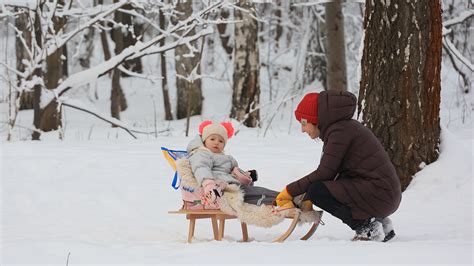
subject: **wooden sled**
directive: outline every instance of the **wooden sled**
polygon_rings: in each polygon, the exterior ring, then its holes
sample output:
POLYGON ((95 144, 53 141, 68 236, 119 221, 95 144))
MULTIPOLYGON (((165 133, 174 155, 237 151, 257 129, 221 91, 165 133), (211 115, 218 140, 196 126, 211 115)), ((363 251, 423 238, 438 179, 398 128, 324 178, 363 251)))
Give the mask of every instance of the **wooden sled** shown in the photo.
MULTIPOLYGON (((170 211, 167 213, 174 214, 185 214, 188 221, 189 219, 188 239, 187 243, 191 243, 194 235, 196 220, 199 219, 211 219, 211 222, 213 231, 214 239, 218 241, 222 240, 224 235, 225 225, 225 220, 232 219, 237 219, 237 217, 232 215, 227 214, 219 210, 184 210, 182 209, 177 211, 170 211)), ((292 221, 288 229, 281 235, 277 238, 271 242, 282 242, 286 240, 292 233, 296 227, 297 224, 300 217, 300 212, 295 212, 294 214, 285 218, 293 220, 292 221)), ((319 225, 319 221, 313 223, 308 232, 304 236, 299 239, 303 240, 308 240, 315 232, 319 225)), ((241 221, 242 235, 242 242, 248 242, 248 233, 247 224, 241 221)))

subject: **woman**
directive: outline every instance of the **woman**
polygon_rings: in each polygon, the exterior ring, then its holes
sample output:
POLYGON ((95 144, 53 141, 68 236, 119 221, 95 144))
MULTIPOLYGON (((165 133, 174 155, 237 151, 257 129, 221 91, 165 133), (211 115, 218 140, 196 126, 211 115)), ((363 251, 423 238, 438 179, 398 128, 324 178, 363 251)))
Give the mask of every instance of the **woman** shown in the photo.
POLYGON ((401 200, 401 191, 400 182, 394 167, 380 142, 370 130, 357 121, 352 119, 356 108, 356 97, 349 92, 329 91, 324 91, 320 93, 310 93, 304 96, 295 111, 296 118, 301 124, 302 132, 307 134, 312 139, 321 138, 324 144, 323 151, 318 168, 311 173, 289 184, 285 188, 277 197, 276 203, 280 206, 287 204, 296 196, 306 193, 304 199, 310 200, 315 205, 338 218, 356 232, 354 240, 365 240, 388 241, 395 235, 391 222, 388 216, 397 210, 401 200))

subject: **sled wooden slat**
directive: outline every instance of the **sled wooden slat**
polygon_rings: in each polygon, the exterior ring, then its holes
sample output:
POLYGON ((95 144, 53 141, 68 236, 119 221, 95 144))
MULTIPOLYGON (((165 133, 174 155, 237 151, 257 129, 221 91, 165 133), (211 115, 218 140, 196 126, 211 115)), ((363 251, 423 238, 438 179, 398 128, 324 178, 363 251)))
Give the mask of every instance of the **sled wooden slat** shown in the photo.
POLYGON ((314 234, 316 230, 319 225, 319 221, 318 223, 313 223, 313 224, 310 229, 304 236, 299 239, 301 240, 307 240, 314 234))
MULTIPOLYGON (((225 220, 230 219, 235 219, 238 217, 231 215, 227 214, 219 210, 185 210, 181 209, 177 211, 170 211, 167 213, 174 214, 185 214, 187 219, 189 220, 188 243, 191 243, 194 235, 196 220, 199 219, 211 219, 212 227, 213 229, 214 239, 219 241, 223 238, 225 226, 225 220)), ((248 232, 246 223, 241 223, 242 233, 243 238, 242 239, 243 243, 248 241, 248 232)))
POLYGON ((298 222, 298 221, 300 214, 301 213, 297 212, 292 216, 294 217, 285 217, 287 218, 291 218, 293 219, 291 224, 289 228, 288 228, 286 232, 272 242, 282 242, 286 240, 291 234, 294 230, 298 222))
MULTIPOLYGON (((236 219, 236 216, 230 215, 225 213, 220 210, 185 210, 181 209, 177 211, 170 211, 167 213, 174 214, 185 214, 188 221, 189 219, 188 243, 191 243, 194 236, 196 220, 199 219, 211 219, 212 228, 213 228, 214 239, 219 241, 223 239, 225 228, 225 220, 232 219, 236 219)), ((295 228, 298 223, 300 216, 300 212, 295 212, 295 213, 285 218, 289 219, 293 219, 288 229, 280 236, 272 242, 283 242, 291 235, 295 228)), ((300 239, 305 240, 309 239, 314 233, 319 225, 319 221, 314 223, 307 233, 300 239)), ((246 223, 241 222, 242 236, 242 242, 248 242, 248 229, 246 223)))

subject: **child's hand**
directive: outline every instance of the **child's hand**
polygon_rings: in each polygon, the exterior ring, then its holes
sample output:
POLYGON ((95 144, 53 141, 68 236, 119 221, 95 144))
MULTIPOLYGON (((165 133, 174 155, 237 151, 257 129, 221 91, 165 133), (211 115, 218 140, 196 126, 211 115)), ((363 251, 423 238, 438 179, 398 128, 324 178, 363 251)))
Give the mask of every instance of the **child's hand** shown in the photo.
POLYGON ((223 195, 223 191, 225 188, 225 182, 217 182, 211 179, 205 179, 202 184, 204 192, 204 196, 205 200, 208 204, 212 204, 216 202, 218 198, 219 198, 223 195))
POLYGON ((249 185, 252 181, 251 177, 249 172, 245 172, 239 168, 238 167, 234 167, 231 173, 241 184, 245 185, 249 185))

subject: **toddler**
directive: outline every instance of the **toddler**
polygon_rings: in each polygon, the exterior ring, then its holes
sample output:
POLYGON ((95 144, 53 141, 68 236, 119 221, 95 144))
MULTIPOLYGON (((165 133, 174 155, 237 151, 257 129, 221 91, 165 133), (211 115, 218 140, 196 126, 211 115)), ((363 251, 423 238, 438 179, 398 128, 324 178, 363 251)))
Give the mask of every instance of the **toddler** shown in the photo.
POLYGON ((204 191, 205 200, 207 204, 214 204, 218 198, 222 196, 227 184, 238 184, 244 192, 244 202, 257 205, 271 205, 278 194, 278 192, 263 187, 253 186, 253 181, 256 181, 257 175, 255 169, 248 172, 241 171, 235 158, 224 153, 224 148, 227 142, 234 134, 234 128, 230 122, 215 123, 208 120, 203 122, 199 126, 199 133, 188 145, 187 150, 189 154, 188 158, 191 165, 192 171, 199 185, 201 185, 204 191))

